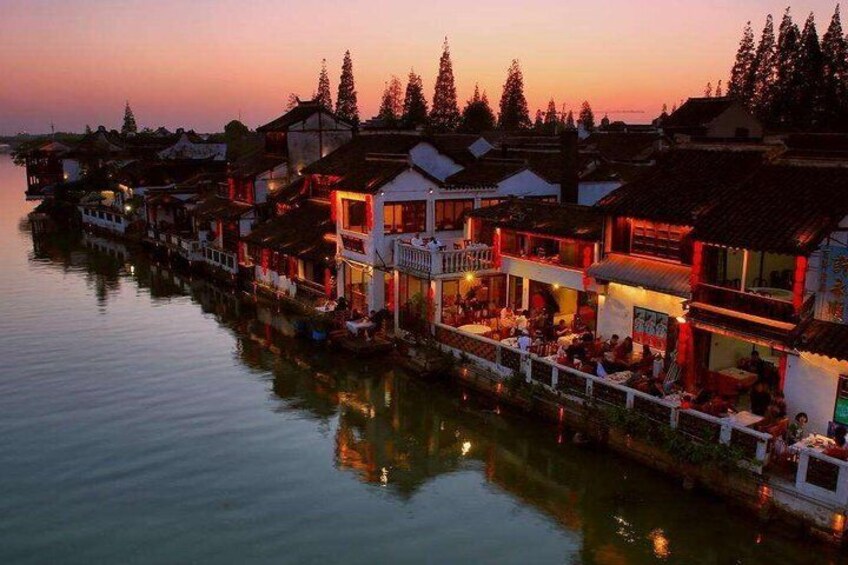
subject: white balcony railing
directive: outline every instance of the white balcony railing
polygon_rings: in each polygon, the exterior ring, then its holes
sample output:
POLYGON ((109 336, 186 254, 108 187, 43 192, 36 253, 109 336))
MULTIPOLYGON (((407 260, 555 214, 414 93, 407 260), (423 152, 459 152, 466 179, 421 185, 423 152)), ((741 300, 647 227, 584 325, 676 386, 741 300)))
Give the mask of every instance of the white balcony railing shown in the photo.
POLYGON ((397 241, 395 245, 395 264, 399 269, 432 275, 453 274, 483 271, 493 269, 495 265, 492 247, 482 247, 469 249, 447 250, 434 250, 424 247, 415 246, 397 241))

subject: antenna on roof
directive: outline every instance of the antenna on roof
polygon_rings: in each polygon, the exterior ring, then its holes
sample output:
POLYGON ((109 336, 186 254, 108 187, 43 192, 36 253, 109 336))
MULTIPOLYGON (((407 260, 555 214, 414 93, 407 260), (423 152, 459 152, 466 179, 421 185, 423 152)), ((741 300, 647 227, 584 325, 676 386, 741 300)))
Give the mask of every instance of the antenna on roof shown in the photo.
POLYGON ((50 125, 51 133, 51 137, 55 137, 55 127, 53 122, 51 119, 50 125))

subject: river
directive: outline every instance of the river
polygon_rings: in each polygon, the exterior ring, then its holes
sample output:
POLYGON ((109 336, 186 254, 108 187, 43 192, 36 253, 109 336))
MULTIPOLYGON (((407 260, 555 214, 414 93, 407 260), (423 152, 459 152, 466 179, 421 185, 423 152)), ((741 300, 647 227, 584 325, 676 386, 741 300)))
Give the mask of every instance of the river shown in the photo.
POLYGON ((88 236, 34 241, 24 219, 35 204, 24 202, 25 172, 0 155, 0 563, 457 563, 836 563, 840 555, 761 524, 749 514, 607 452, 570 445, 569 434, 535 422, 446 384, 422 382, 379 359, 360 361, 292 338, 291 318, 263 307, 244 306, 226 291, 155 264, 118 243, 88 236))

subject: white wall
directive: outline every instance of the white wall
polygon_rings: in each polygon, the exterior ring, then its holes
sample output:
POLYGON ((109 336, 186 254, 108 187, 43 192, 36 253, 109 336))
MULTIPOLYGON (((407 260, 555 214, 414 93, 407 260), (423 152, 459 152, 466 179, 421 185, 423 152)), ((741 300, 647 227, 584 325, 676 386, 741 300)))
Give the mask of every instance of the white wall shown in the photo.
POLYGON ((583 271, 576 269, 570 269, 512 257, 503 256, 501 272, 520 277, 528 278, 539 282, 558 285, 583 292, 583 271))
POLYGON ((797 412, 806 412, 809 417, 809 432, 826 433, 828 422, 832 420, 837 390, 838 378, 839 374, 848 374, 848 362, 841 362, 822 356, 802 352, 799 356, 789 354, 784 385, 788 413, 791 420, 797 412))
POLYGON ((619 284, 615 283, 609 283, 606 294, 599 296, 598 333, 606 338, 615 333, 624 337, 632 334, 633 324, 633 309, 638 306, 669 315, 671 317, 679 317, 683 315, 682 298, 619 284))
POLYGON ((413 163, 431 175, 441 180, 462 170, 461 166, 448 157, 438 152, 436 148, 427 143, 421 143, 410 149, 410 157, 413 163))

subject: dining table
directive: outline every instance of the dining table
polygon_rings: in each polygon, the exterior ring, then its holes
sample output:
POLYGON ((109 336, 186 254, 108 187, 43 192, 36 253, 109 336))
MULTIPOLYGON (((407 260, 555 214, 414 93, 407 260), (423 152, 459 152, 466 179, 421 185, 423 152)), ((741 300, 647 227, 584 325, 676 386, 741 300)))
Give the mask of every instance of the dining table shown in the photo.
POLYGON ((763 417, 748 411, 741 411, 725 417, 725 419, 732 423, 742 427, 750 427, 758 423, 763 420, 763 417))
POLYGON ((348 330, 352 335, 357 336, 362 331, 373 329, 376 325, 374 323, 368 320, 354 320, 346 322, 346 326, 348 330))
POLYGON ((820 453, 835 445, 835 441, 833 439, 823 435, 817 434, 809 434, 809 435, 788 447, 790 453, 796 454, 805 449, 810 449, 820 453))
POLYGON ((469 324, 458 327, 457 329, 462 332, 469 333, 475 335, 484 336, 488 335, 493 331, 491 327, 481 324, 469 324))

